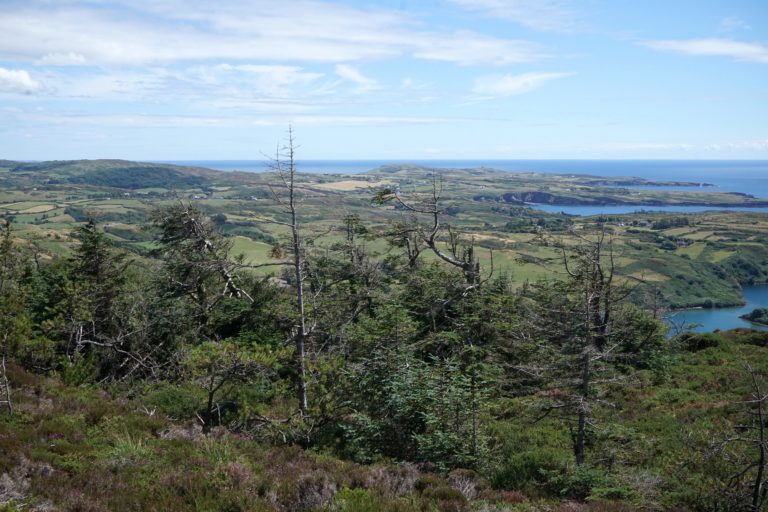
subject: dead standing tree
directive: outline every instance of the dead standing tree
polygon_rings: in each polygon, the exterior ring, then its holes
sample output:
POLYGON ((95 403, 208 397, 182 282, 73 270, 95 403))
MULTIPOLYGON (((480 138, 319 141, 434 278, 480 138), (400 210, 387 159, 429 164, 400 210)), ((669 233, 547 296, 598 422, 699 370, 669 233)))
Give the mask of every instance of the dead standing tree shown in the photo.
MULTIPOLYGON (((413 267, 420 253, 419 242, 423 243, 441 260, 461 270, 466 280, 465 294, 489 279, 490 275, 484 280, 481 275, 480 264, 475 250, 473 237, 468 243, 462 243, 458 234, 448 226, 448 247, 447 251, 440 248, 439 244, 442 227, 441 222, 441 216, 444 212, 440 205, 444 184, 442 178, 435 172, 431 173, 431 191, 412 201, 405 200, 400 194, 399 187, 380 190, 374 197, 374 202, 380 204, 393 201, 403 209, 417 216, 426 216, 430 221, 428 227, 420 226, 413 227, 403 226, 395 233, 397 241, 405 247, 408 254, 409 266, 413 267)), ((491 251, 491 275, 493 271, 493 259, 491 251)))
POLYGON ((289 227, 291 235, 290 262, 285 263, 292 266, 296 299, 297 326, 292 336, 295 349, 295 359, 297 375, 297 396, 299 404, 299 410, 302 416, 308 416, 309 406, 307 389, 306 346, 311 330, 308 325, 305 303, 304 285, 306 276, 305 269, 305 257, 303 247, 297 207, 298 199, 297 195, 296 178, 297 167, 296 162, 296 146, 292 128, 289 127, 285 143, 276 152, 275 157, 270 160, 269 167, 277 176, 280 181, 279 187, 283 189, 282 194, 277 190, 277 186, 269 186, 274 200, 288 217, 289 221, 268 220, 268 222, 289 227))
POLYGON ((765 509, 768 498, 768 439, 766 430, 768 426, 768 411, 766 407, 768 400, 764 373, 744 362, 744 371, 749 377, 749 395, 746 400, 737 403, 746 409, 745 420, 735 425, 732 433, 714 447, 713 454, 722 459, 735 469, 723 483, 728 487, 724 494, 730 494, 733 501, 732 508, 749 512, 758 512, 765 509))
POLYGON ((13 414, 14 410, 11 394, 11 385, 7 374, 6 361, 10 354, 12 345, 16 345, 29 336, 29 325, 26 312, 23 287, 20 282, 22 267, 24 263, 22 255, 13 240, 11 225, 9 221, 0 221, 0 406, 4 406, 9 414, 13 414))
POLYGON ((590 415, 591 385, 597 370, 594 365, 614 356, 619 344, 614 338, 616 333, 611 332, 613 313, 618 304, 630 295, 632 287, 615 284, 616 266, 612 237, 607 236, 606 226, 601 224, 594 238, 579 237, 580 243, 574 254, 576 265, 571 264, 563 246, 563 263, 566 271, 574 286, 576 294, 581 294, 580 306, 583 310, 581 315, 581 341, 580 382, 576 399, 576 408, 578 417, 576 429, 572 433, 573 447, 576 464, 581 465, 585 460, 585 447, 587 427, 590 415))
POLYGON ((541 419, 551 414, 563 417, 569 424, 574 458, 577 465, 584 465, 590 429, 596 428, 594 420, 595 408, 613 405, 605 399, 606 388, 627 379, 618 370, 618 365, 632 363, 635 358, 633 340, 651 335, 654 344, 663 331, 654 330, 649 334, 640 331, 629 321, 617 318, 615 313, 634 288, 624 280, 618 279, 613 243, 604 225, 600 225, 597 233, 593 236, 576 235, 577 245, 569 250, 564 244, 560 244, 566 280, 533 287, 534 299, 530 305, 530 311, 524 315, 518 334, 523 345, 534 346, 532 360, 516 361, 510 368, 525 382, 529 382, 540 399, 541 419))
POLYGON ((755 474, 752 484, 752 490, 750 508, 750 512, 757 512, 762 509, 768 500, 768 478, 766 474, 768 463, 768 439, 765 432, 768 427, 768 412, 765 407, 768 402, 768 394, 764 387, 764 381, 755 369, 746 364, 746 371, 750 374, 751 395, 746 404, 750 407, 751 423, 743 427, 752 432, 753 436, 747 440, 754 448, 756 460, 746 465, 746 469, 741 473, 744 474, 750 470, 754 470, 755 474))

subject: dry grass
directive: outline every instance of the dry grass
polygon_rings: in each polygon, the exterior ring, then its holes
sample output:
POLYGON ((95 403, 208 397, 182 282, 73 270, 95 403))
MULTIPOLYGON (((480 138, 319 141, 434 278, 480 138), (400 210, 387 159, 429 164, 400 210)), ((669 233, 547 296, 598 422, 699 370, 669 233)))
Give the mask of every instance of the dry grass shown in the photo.
POLYGON ((647 282, 661 282, 668 281, 669 277, 660 273, 648 270, 643 270, 629 274, 629 276, 647 282))
POLYGON ((359 180, 344 180, 342 181, 327 183, 315 184, 314 187, 326 190, 348 191, 390 185, 391 181, 380 181, 374 182, 359 180))
POLYGON ((18 212, 22 214, 27 214, 42 213, 47 212, 56 208, 56 206, 52 204, 44 204, 25 209, 18 212))

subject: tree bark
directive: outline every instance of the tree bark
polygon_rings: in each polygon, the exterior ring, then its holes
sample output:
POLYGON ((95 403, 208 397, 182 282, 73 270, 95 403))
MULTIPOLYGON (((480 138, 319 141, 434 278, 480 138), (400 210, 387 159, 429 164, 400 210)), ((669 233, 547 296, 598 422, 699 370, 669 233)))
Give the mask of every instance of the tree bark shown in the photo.
POLYGON ((590 376, 590 353, 588 349, 585 349, 583 356, 582 379, 581 392, 578 417, 578 424, 577 431, 574 442, 574 452, 576 464, 580 466, 585 463, 584 449, 586 434, 586 427, 588 412, 588 400, 590 376))
POLYGON ((765 419, 764 402, 768 396, 763 395, 754 371, 750 370, 757 409, 757 423, 758 437, 757 441, 758 449, 757 473, 755 479, 752 497, 751 510, 757 512, 762 508, 762 503, 765 498, 764 485, 764 475, 766 464, 766 446, 765 431, 766 423, 765 419))
POLYGON ((308 415, 308 401, 305 360, 306 356, 306 341, 308 334, 304 298, 304 292, 303 257, 301 247, 300 229, 296 207, 295 182, 296 165, 295 158, 295 146, 293 137, 292 128, 289 127, 287 145, 285 149, 288 168, 281 171, 288 174, 283 176, 288 189, 288 210, 290 214, 290 225, 292 236, 292 248, 294 275, 296 283, 296 305, 299 324, 297 333, 294 340, 297 371, 297 395, 299 403, 299 408, 302 415, 308 415))

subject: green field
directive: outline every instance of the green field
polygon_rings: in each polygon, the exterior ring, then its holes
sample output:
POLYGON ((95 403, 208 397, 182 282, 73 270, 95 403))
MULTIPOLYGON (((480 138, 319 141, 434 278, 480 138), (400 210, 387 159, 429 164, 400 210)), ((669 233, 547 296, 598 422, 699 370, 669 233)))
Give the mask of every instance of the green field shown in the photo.
MULTIPOLYGON (((182 200, 193 202, 209 215, 224 218, 220 228, 233 237, 233 254, 243 254, 247 263, 257 265, 274 261, 269 257, 270 246, 287 240, 286 213, 272 200, 276 177, 269 174, 228 173, 173 166, 150 167, 121 161, 79 161, 51 166, 44 163, 32 172, 0 173, 0 214, 12 220, 21 238, 46 240, 46 249, 64 255, 71 247, 70 233, 90 215, 105 226, 114 243, 145 255, 153 234, 143 228, 151 210, 182 200), (146 182, 127 183, 122 172, 133 164, 146 182), (152 186, 162 178, 169 186, 152 186), (44 183, 52 178, 60 184, 44 183)), ((563 252, 557 246, 575 247, 596 228, 596 219, 539 213, 520 207, 518 201, 536 199, 556 204, 590 204, 598 199, 614 205, 628 199, 676 204, 706 203, 715 205, 756 202, 748 197, 709 192, 667 192, 646 189, 628 196, 626 189, 608 184, 594 186, 595 177, 505 173, 491 170, 440 170, 443 179, 441 247, 447 248, 447 227, 474 242, 484 275, 492 273, 509 275, 515 286, 547 277, 557 278, 563 252)), ((617 251, 615 260, 619 273, 659 285, 671 305, 692 307, 710 299, 721 305, 738 304, 742 299, 736 283, 768 281, 768 214, 714 212, 688 215, 651 213, 623 215, 605 219, 617 251), (666 222, 674 227, 658 230, 652 226, 666 222)), ((343 218, 356 215, 369 234, 358 239, 375 258, 401 251, 388 243, 386 233, 396 221, 429 230, 431 218, 388 205, 377 206, 370 202, 376 187, 400 186, 406 199, 419 202, 418 193, 431 191, 431 171, 420 167, 397 166, 377 169, 363 175, 299 175, 299 215, 306 239, 315 240, 314 249, 318 253, 344 241, 343 218)), ((264 267, 261 272, 275 272, 278 267, 264 267)), ((428 261, 436 258, 428 251, 423 252, 428 261)))

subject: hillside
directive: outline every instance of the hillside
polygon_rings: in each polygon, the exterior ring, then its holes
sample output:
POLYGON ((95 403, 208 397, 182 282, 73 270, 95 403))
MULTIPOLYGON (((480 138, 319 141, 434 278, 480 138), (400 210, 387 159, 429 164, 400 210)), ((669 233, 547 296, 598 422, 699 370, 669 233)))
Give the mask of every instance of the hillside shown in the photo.
POLYGON ((747 330, 697 335, 664 322, 666 307, 695 304, 710 307, 741 301, 741 283, 768 281, 767 220, 764 214, 718 212, 695 214, 642 213, 594 218, 552 214, 501 202, 471 200, 483 187, 476 179, 509 187, 494 171, 446 171, 443 183, 425 168, 355 175, 236 175, 149 169, 155 176, 212 179, 209 185, 176 191, 158 187, 123 189, 95 184, 100 176, 125 173, 119 163, 74 170, 67 180, 86 176, 94 184, 56 183, 0 191, 4 215, 0 243, 0 445, 0 508, 33 510, 506 511, 746 510, 762 477, 755 411, 765 400, 768 334, 747 330))
MULTIPOLYGON (((207 213, 218 217, 222 231, 234 237, 235 250, 253 264, 267 263, 270 247, 282 234, 278 226, 263 221, 276 215, 270 184, 278 181, 273 174, 227 173, 198 168, 108 160, 25 163, 5 161, 0 169, 0 214, 14 221, 19 236, 33 241, 52 254, 66 254, 72 246, 70 232, 91 214, 104 223, 111 240, 140 255, 151 249, 150 235, 141 228, 151 210, 181 199, 194 200, 207 213)), ((544 213, 521 205, 522 201, 536 200, 568 204, 618 204, 624 201, 670 204, 755 204, 755 200, 741 195, 700 192, 672 192, 616 187, 620 184, 652 182, 631 178, 599 178, 583 175, 563 176, 529 173, 509 173, 490 169, 438 170, 444 181, 447 222, 466 233, 474 233, 481 260, 489 261, 492 249, 496 272, 507 272, 517 285, 552 273, 559 267, 561 256, 552 243, 581 228, 589 230, 594 218, 544 213)), ((610 217, 610 225, 622 248, 619 262, 624 275, 652 282, 660 288, 669 306, 680 307, 742 304, 740 285, 768 281, 768 225, 763 214, 713 212, 696 214, 641 213, 610 217)), ((397 186, 405 195, 428 192, 433 171, 420 167, 392 166, 354 175, 298 175, 304 217, 319 234, 338 224, 345 215, 356 215, 374 231, 386 231, 388 223, 401 221, 405 216, 399 209, 371 207, 374 191, 397 186)), ((338 235, 329 232, 320 237, 327 245, 338 241, 338 235)), ((371 242, 373 250, 383 254, 388 248, 379 242, 371 242)))
POLYGON ((210 184, 220 173, 206 169, 165 164, 155 164, 116 160, 86 160, 35 162, 16 162, 5 160, 0 162, 0 180, 13 187, 35 187, 63 185, 67 184, 120 189, 154 188, 183 189, 210 184))

